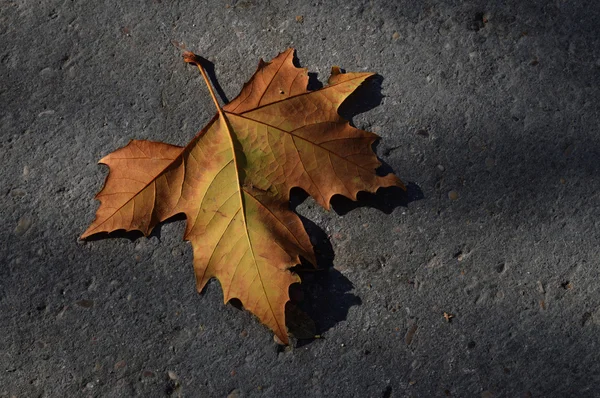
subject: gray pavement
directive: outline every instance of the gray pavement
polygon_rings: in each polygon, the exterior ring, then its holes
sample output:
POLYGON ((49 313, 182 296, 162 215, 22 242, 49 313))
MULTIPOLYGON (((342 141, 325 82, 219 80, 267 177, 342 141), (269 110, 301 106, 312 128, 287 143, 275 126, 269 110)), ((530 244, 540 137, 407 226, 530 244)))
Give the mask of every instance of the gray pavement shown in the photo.
POLYGON ((600 90, 600 5, 595 1, 364 1, 136 1, 0 0, 0 397, 236 397, 599 397, 600 259, 600 90), (223 303, 219 282, 210 283, 203 295, 195 292, 190 244, 182 241, 184 220, 165 223, 148 239, 127 235, 82 242, 77 239, 94 217, 98 202, 93 199, 108 171, 96 161, 135 138, 183 145, 215 114, 214 106, 197 71, 183 63, 173 40, 211 60, 223 94, 231 100, 254 71, 259 58, 269 59, 293 45, 301 63, 325 82, 332 64, 351 71, 376 71, 382 76, 363 90, 363 99, 347 111, 356 126, 381 135, 377 153, 411 188, 407 196, 391 190, 365 197, 358 207, 338 198, 330 213, 306 198, 296 208, 306 219, 326 271, 303 275, 304 309, 313 316, 322 338, 282 348, 273 343, 272 333, 247 312, 223 303))

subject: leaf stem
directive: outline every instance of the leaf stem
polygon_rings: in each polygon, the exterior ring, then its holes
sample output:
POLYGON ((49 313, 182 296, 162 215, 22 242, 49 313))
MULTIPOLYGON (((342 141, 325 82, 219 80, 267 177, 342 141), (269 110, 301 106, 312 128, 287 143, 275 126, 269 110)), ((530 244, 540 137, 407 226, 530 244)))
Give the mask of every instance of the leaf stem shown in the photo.
POLYGON ((223 113, 216 96, 207 74, 202 64, 202 58, 192 52, 186 51, 183 55, 184 61, 188 63, 196 65, 200 72, 209 90, 211 96, 219 113, 219 114, 223 116, 223 113))

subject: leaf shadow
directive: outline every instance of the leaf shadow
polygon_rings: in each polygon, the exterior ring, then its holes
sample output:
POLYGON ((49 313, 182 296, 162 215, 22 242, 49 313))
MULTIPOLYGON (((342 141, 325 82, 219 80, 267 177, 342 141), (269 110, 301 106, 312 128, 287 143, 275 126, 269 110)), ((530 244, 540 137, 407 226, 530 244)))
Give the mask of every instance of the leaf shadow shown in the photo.
MULTIPOLYGON (((290 294, 291 300, 286 307, 286 323, 290 332, 297 340, 297 347, 308 344, 314 340, 315 335, 321 335, 333 327, 338 323, 346 319, 349 309, 353 306, 362 304, 361 299, 352 293, 353 285, 351 281, 333 267, 333 261, 335 254, 329 238, 326 232, 306 217, 299 215, 313 245, 317 261, 316 268, 303 259, 301 264, 291 269, 300 276, 302 283, 290 285, 290 294)), ((301 202, 308 196, 303 190, 295 188, 292 192, 293 203, 301 202)))
MULTIPOLYGON (((127 231, 123 229, 120 229, 109 233, 104 232, 95 234, 85 238, 84 241, 90 242, 102 240, 109 238, 120 238, 129 240, 130 242, 134 242, 145 236, 142 232, 137 230, 127 231)), ((160 241, 162 234, 162 226, 179 221, 186 221, 185 213, 179 213, 157 224, 146 238, 157 237, 160 241)))
POLYGON ((380 105, 385 97, 382 92, 382 85, 384 78, 380 74, 375 74, 367 79, 351 94, 350 94, 337 110, 340 116, 349 121, 352 126, 356 127, 354 123, 353 118, 359 114, 364 113, 380 105))
POLYGON ((386 214, 390 214, 398 207, 407 207, 411 202, 423 199, 424 195, 420 187, 411 181, 406 184, 406 191, 398 187, 393 186, 379 189, 376 193, 364 192, 359 192, 357 196, 358 201, 354 201, 346 197, 339 195, 335 195, 331 200, 332 209, 339 215, 344 215, 357 208, 368 207, 374 208, 381 211, 386 214))
MULTIPOLYGON (((309 344, 314 340, 314 336, 323 334, 340 322, 346 320, 349 309, 353 306, 362 304, 362 300, 352 293, 354 284, 334 267, 333 261, 335 257, 335 253, 328 235, 316 224, 302 215, 298 215, 303 223, 313 245, 317 261, 316 270, 306 261, 291 269, 300 276, 302 283, 290 286, 291 305, 286 308, 286 323, 291 334, 297 338, 297 348, 309 344)), ((360 192, 355 201, 340 195, 333 196, 331 200, 332 209, 339 215, 343 215, 357 208, 366 207, 373 207, 389 215, 396 207, 407 207, 408 203, 422 199, 424 196, 419 186, 413 183, 408 183, 405 191, 398 187, 380 188, 376 193, 360 192)), ((294 211, 309 195, 300 188, 293 188, 290 194, 290 207, 294 211)))

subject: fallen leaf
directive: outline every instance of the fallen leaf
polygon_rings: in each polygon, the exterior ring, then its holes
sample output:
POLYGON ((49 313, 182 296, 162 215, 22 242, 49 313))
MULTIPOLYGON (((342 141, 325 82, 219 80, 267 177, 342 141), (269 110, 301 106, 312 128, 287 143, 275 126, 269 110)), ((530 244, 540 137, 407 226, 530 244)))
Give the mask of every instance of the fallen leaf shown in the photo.
POLYGON ((192 242, 197 291, 201 291, 212 277, 218 278, 223 289, 225 303, 236 297, 284 343, 289 343, 285 323, 285 306, 289 298, 288 286, 301 280, 289 269, 300 262, 300 256, 316 266, 313 247, 300 219, 289 207, 290 189, 300 187, 328 210, 332 195, 340 194, 355 200, 359 191, 375 192, 379 187, 404 186, 395 175, 378 176, 374 170, 381 165, 371 148, 378 135, 353 127, 337 113, 338 106, 373 73, 341 73, 339 68, 333 66, 329 85, 314 91, 307 91, 308 70, 293 66, 294 49, 288 49, 269 62, 260 61, 256 72, 234 100, 221 108, 198 56, 190 52, 184 52, 184 61, 197 66, 206 82, 218 112, 200 132, 184 147, 136 139, 100 160, 110 168, 103 188, 96 197, 101 203, 94 221, 83 234, 82 239, 103 232, 139 230, 147 236, 158 223, 179 213, 186 215, 187 223, 184 239, 192 242))

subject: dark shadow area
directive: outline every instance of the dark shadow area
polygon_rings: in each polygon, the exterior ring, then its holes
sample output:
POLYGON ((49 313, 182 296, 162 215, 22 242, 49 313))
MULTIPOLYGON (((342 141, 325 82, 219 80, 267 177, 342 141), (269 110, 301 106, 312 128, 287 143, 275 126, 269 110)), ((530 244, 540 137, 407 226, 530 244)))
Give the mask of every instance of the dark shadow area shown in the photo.
POLYGON ((360 192, 357 196, 357 202, 340 195, 335 195, 331 200, 332 209, 339 215, 344 215, 357 208, 370 207, 377 209, 387 214, 391 214, 396 207, 407 207, 411 202, 423 199, 424 195, 419 186, 411 182, 406 184, 406 191, 398 187, 392 187, 380 188, 376 193, 360 192))
POLYGON ((323 86, 322 81, 321 83, 318 79, 318 74, 314 72, 310 72, 308 73, 309 79, 307 89, 311 91, 317 90, 322 88, 323 86))
MULTIPOLYGON (((299 215, 312 242, 317 259, 317 270, 311 264, 304 262, 291 270, 298 273, 302 281, 301 285, 292 285, 290 289, 291 305, 286 308, 286 322, 291 334, 298 339, 297 347, 308 344, 313 340, 315 335, 321 335, 341 321, 346 319, 350 307, 362 304, 361 299, 351 293, 354 284, 342 274, 333 268, 333 262, 335 255, 330 241, 326 233, 309 219, 299 215)), ((357 202, 339 195, 333 197, 331 203, 333 208, 338 214, 343 215, 358 207, 371 206, 389 214, 398 206, 405 206, 412 201, 421 199, 423 195, 419 187, 415 184, 409 183, 406 191, 398 187, 381 188, 375 194, 363 192, 359 193, 357 202)), ((300 188, 293 188, 290 193, 290 207, 295 210, 309 195, 300 188)))
POLYGON ((145 236, 139 231, 126 231, 122 229, 120 230, 114 231, 110 233, 103 232, 92 235, 82 240, 91 242, 111 238, 121 238, 129 240, 131 242, 133 242, 140 238, 145 236))
POLYGON ((351 94, 345 100, 338 109, 339 115, 350 122, 351 125, 355 127, 353 120, 354 116, 368 111, 375 108, 381 104, 384 97, 382 93, 382 84, 384 79, 381 75, 375 74, 366 80, 351 94))
POLYGON ((220 85, 218 80, 216 76, 214 65, 213 63, 201 57, 202 63, 211 82, 215 90, 224 104, 228 104, 229 100, 226 95, 224 91, 220 85))
POLYGON ((324 333, 341 321, 346 319, 350 307, 362 304, 361 299, 352 293, 353 285, 343 274, 333 268, 334 251, 327 235, 323 230, 310 220, 300 215, 301 220, 313 244, 317 260, 316 268, 309 263, 303 260, 301 264, 291 270, 297 272, 303 283, 290 286, 290 296, 291 300, 286 307, 286 323, 291 334, 298 340, 297 345, 299 347, 310 343, 315 337, 324 333))

